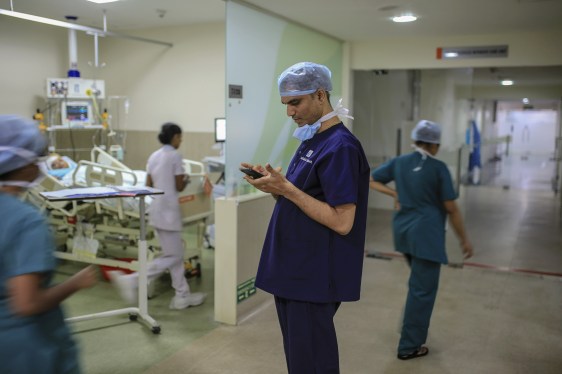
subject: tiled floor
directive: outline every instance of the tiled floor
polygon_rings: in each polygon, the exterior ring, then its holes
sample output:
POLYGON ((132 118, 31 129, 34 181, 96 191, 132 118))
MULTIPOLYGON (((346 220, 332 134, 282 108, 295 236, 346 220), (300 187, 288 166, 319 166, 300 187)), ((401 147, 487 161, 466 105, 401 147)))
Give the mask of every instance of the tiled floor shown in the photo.
MULTIPOLYGON (((398 326, 406 291, 407 267, 403 260, 389 260, 366 259, 362 298, 360 302, 343 304, 335 319, 339 338, 341 372, 355 374, 387 373, 398 374, 414 373, 427 374, 451 373, 458 374, 486 373, 493 374, 532 373, 559 373, 562 366, 560 351, 562 344, 561 290, 562 284, 559 279, 545 279, 535 276, 470 268, 460 269, 447 267, 443 269, 439 294, 434 313, 428 341, 430 354, 421 360, 401 361, 395 358, 398 336, 398 326)), ((167 373, 256 373, 286 373, 280 334, 273 305, 269 305, 259 314, 237 327, 221 326, 151 368, 146 374, 167 373)))
MULTIPOLYGON (((377 373, 468 373, 562 373, 562 228, 560 218, 560 197, 545 188, 527 189, 531 186, 545 185, 543 173, 533 173, 532 167, 515 179, 526 180, 525 184, 510 183, 510 189, 503 189, 503 183, 464 187, 459 203, 465 215, 466 225, 477 254, 462 268, 444 267, 428 342, 430 354, 422 359, 403 362, 395 358, 399 322, 406 291, 408 269, 401 257, 389 256, 384 259, 365 258, 362 301, 344 304, 336 316, 342 373, 360 374, 377 373)), ((154 335, 142 325, 117 317, 76 323, 72 325, 81 346, 85 374, 118 373, 224 373, 257 374, 286 372, 280 334, 273 305, 269 304, 252 318, 235 327, 217 324, 213 319, 213 250, 203 250, 203 278, 189 281, 193 289, 208 292, 210 297, 203 306, 182 311, 169 311, 167 305, 171 294, 168 278, 157 283, 157 297, 149 301, 151 315, 162 324, 162 335, 154 335)), ((120 301, 109 284, 101 283, 92 290, 72 297, 66 304, 71 316, 119 306, 120 301)), ((366 251, 393 253, 390 228, 391 212, 373 209, 370 213, 366 251)), ((74 265, 67 264, 66 272, 74 265)), ((500 172, 495 178, 503 178, 500 172)))

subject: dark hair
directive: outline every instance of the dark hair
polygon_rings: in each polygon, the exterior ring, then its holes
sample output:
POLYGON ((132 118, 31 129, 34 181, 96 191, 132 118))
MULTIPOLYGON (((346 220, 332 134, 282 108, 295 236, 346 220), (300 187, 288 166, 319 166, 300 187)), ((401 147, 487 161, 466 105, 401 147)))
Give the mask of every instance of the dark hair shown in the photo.
MULTIPOLYGON (((330 98, 331 96, 330 91, 328 91, 324 90, 327 99, 331 106, 330 98)), ((317 91, 314 92, 309 95, 312 97, 314 97, 314 94, 315 96, 317 91)))
POLYGON ((174 135, 182 133, 182 129, 176 124, 172 123, 166 123, 162 125, 161 130, 158 136, 159 141, 163 144, 170 144, 174 135))
POLYGON ((438 143, 432 143, 421 141, 415 141, 415 145, 420 146, 420 147, 423 146, 428 147, 434 144, 441 145, 438 143))

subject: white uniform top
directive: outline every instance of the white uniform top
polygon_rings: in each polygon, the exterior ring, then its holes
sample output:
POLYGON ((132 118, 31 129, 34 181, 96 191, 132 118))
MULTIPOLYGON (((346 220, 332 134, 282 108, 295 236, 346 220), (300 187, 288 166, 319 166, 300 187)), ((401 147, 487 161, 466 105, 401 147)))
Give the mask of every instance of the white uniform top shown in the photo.
POLYGON ((147 172, 151 177, 153 183, 153 187, 164 191, 164 195, 154 195, 154 199, 148 208, 149 216, 149 224, 156 228, 169 231, 181 231, 182 227, 182 221, 175 181, 175 176, 185 174, 183 167, 181 154, 171 145, 164 145, 150 156, 147 162, 147 172))

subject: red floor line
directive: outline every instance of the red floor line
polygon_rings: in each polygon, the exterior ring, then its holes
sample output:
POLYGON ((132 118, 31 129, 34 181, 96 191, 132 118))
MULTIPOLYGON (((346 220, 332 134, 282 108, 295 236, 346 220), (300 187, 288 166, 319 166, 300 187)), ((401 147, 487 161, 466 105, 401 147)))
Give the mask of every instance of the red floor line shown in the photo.
POLYGON ((541 271, 537 271, 525 269, 514 269, 514 271, 519 272, 527 273, 544 275, 558 277, 562 277, 562 273, 548 272, 541 271))
POLYGON ((512 272, 525 273, 537 275, 551 276, 556 277, 562 277, 562 273, 551 272, 536 270, 527 269, 511 268, 492 266, 474 263, 466 263, 465 261, 464 265, 474 267, 478 267, 501 271, 512 272))
MULTIPOLYGON (((464 262, 464 266, 483 268, 492 270, 509 272, 524 273, 536 275, 550 276, 562 278, 562 273, 543 271, 538 270, 524 269, 504 267, 476 263, 468 262, 464 262)), ((403 257, 403 255, 399 253, 375 252, 381 256, 396 257, 403 257)))

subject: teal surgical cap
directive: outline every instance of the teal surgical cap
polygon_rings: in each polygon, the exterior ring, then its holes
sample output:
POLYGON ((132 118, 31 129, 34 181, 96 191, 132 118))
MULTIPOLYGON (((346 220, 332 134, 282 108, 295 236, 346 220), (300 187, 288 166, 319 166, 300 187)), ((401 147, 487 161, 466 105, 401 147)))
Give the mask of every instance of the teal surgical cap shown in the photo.
POLYGON ((290 96, 299 96, 314 93, 319 89, 323 89, 326 91, 332 91, 331 72, 326 66, 310 62, 300 62, 286 69, 278 78, 278 84, 279 92, 281 97, 290 96))
POLYGON ((47 143, 45 138, 38 129, 37 125, 33 121, 14 115, 0 115, 0 175, 2 175, 25 166, 33 162, 40 156, 45 154, 47 143))
POLYGON ((422 120, 417 123, 411 134, 411 139, 415 141, 419 141, 427 143, 438 144, 440 143, 441 133, 441 129, 440 125, 430 121, 422 120))

